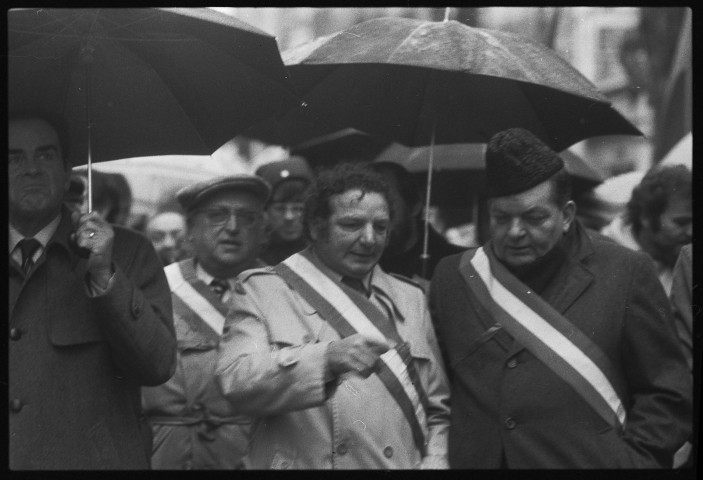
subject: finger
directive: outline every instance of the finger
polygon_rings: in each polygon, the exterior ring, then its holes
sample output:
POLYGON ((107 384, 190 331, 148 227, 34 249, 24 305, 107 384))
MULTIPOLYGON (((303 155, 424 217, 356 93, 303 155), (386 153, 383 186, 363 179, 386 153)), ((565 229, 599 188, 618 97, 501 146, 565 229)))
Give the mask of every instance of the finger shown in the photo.
POLYGON ((375 337, 373 338, 366 338, 366 345, 369 350, 378 355, 385 353, 391 347, 385 339, 380 339, 375 337))

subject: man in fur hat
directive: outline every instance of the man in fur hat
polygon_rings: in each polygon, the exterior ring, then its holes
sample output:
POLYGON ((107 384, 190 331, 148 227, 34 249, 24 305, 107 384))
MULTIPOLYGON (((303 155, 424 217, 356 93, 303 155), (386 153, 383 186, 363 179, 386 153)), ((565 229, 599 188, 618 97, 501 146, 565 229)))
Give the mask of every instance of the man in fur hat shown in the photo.
POLYGON ((487 146, 486 171, 489 194, 490 238, 482 247, 442 259, 431 282, 431 302, 451 382, 452 415, 449 436, 449 460, 451 468, 671 468, 673 456, 690 435, 692 420, 692 388, 685 360, 672 328, 671 311, 650 259, 644 254, 629 250, 584 229, 575 218, 576 206, 570 197, 570 181, 561 158, 530 132, 514 128, 496 134, 487 146))

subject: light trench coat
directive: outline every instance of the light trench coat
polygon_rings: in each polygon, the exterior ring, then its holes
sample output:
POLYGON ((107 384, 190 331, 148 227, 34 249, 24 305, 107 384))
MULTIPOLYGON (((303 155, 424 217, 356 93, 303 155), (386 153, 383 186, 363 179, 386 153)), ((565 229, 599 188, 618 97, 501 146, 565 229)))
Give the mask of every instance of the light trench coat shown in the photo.
MULTIPOLYGON (((217 379, 225 396, 238 411, 259 417, 252 438, 250 458, 253 469, 403 469, 420 468, 424 457, 414 443, 411 429, 399 406, 376 375, 365 378, 348 373, 331 382, 325 383, 325 351, 329 343, 340 338, 336 331, 295 291, 270 268, 251 270, 240 275, 241 286, 228 316, 220 347, 217 370, 217 379)), ((420 287, 411 282, 386 274, 378 266, 373 270, 372 285, 374 292, 392 302, 393 318, 399 335, 408 342, 422 384, 428 396, 428 429, 425 465, 446 463, 447 433, 449 424, 448 387, 425 297, 420 287)))
POLYGON ((178 343, 178 360, 176 372, 170 380, 161 386, 142 388, 142 405, 153 430, 153 451, 151 459, 151 469, 187 470, 196 469, 234 469, 243 468, 252 420, 231 407, 221 395, 214 381, 214 372, 220 335, 200 317, 216 310, 224 317, 228 308, 195 274, 193 258, 167 266, 165 270, 180 269, 184 279, 174 282, 172 275, 168 275, 173 298, 174 321, 178 343), (207 310, 191 310, 181 298, 194 293, 201 294, 201 300, 212 307, 207 310))

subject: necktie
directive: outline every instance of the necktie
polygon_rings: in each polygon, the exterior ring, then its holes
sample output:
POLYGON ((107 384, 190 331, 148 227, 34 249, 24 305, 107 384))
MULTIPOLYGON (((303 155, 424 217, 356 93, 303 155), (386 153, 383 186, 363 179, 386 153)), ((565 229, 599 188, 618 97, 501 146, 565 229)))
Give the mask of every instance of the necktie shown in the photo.
POLYGON ((213 292, 217 294, 220 300, 222 300, 225 293, 229 288, 229 283, 225 280, 216 278, 211 281, 209 286, 213 292))
POLYGON ((34 264, 33 256, 37 250, 37 249, 41 247, 41 243, 37 240, 33 238, 26 238, 21 240, 18 244, 22 254, 22 270, 26 276, 34 264))
POLYGON ((368 294, 362 280, 351 277, 344 276, 341 281, 348 286, 359 292, 368 298, 368 294))

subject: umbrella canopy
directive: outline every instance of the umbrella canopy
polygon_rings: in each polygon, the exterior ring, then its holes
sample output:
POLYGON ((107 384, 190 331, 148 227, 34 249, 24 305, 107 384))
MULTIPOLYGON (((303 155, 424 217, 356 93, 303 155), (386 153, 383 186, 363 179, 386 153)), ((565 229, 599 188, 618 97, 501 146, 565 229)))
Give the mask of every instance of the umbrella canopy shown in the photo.
POLYGON ((169 8, 43 9, 10 10, 8 14, 8 88, 9 110, 42 109, 62 114, 69 121, 73 164, 133 157, 171 154, 208 155, 245 128, 271 115, 296 105, 298 101, 286 79, 286 73, 274 38, 225 14, 206 8, 169 8))
POLYGON ((410 146, 427 145, 433 143, 464 143, 487 142, 493 134, 511 127, 522 127, 531 131, 555 150, 560 151, 581 140, 595 136, 615 134, 642 134, 616 111, 594 85, 553 51, 517 35, 487 29, 473 28, 455 21, 431 22, 405 18, 379 18, 360 23, 344 31, 322 38, 285 52, 283 58, 304 101, 304 106, 291 110, 273 127, 256 132, 263 140, 290 146, 349 127, 410 146))

